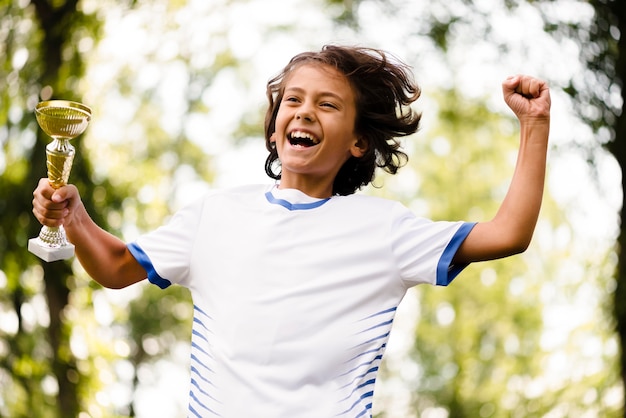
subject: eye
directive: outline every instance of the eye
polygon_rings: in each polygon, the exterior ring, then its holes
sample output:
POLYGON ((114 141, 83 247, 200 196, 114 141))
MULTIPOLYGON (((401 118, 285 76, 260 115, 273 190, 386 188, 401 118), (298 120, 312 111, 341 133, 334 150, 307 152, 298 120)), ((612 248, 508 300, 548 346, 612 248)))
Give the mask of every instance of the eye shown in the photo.
POLYGON ((331 108, 334 109, 338 109, 338 106, 331 102, 324 102, 320 104, 320 106, 325 107, 331 108))
POLYGON ((295 103, 299 102, 299 99, 295 96, 286 96, 283 98, 283 102, 291 102, 295 103))

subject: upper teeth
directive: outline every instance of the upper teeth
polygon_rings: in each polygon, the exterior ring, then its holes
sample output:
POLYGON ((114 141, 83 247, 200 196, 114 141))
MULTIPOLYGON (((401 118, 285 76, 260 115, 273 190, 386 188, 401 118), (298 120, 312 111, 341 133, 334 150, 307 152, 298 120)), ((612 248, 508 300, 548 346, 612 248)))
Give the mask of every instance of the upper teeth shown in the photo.
POLYGON ((295 131, 291 133, 291 137, 293 138, 306 139, 310 140, 314 143, 318 143, 319 141, 316 137, 309 133, 300 131, 295 131))

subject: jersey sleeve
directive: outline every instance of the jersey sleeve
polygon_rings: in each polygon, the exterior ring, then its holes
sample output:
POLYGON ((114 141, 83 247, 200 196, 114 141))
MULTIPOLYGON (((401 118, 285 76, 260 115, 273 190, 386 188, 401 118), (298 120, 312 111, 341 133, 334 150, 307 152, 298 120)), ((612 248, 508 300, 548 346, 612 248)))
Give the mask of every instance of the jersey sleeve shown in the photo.
POLYGON ((201 199, 177 212, 166 225, 162 226, 155 230, 139 237, 135 241, 128 244, 128 248, 131 253, 148 273, 148 281, 164 289, 174 283, 184 284, 188 276, 191 256, 197 232, 204 200, 201 199))
POLYGON ((394 221, 392 227, 392 249, 397 261, 401 278, 408 288, 423 283, 443 286, 447 286, 468 264, 456 265, 452 263, 453 258, 462 243, 476 223, 461 222, 433 221, 416 216, 401 204, 394 212, 394 221))

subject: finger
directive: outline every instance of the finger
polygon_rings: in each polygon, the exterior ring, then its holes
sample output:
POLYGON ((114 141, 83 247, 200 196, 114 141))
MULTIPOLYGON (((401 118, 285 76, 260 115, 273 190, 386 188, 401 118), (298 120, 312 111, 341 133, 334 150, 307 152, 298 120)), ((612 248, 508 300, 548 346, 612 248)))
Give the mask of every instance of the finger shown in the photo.
POLYGON ((46 210, 59 210, 64 208, 68 206, 68 202, 63 199, 56 199, 59 201, 53 201, 54 193, 55 193, 54 189, 50 190, 43 188, 38 187, 33 193, 33 205, 46 210))
POLYGON ((38 185, 33 194, 39 194, 45 198, 50 199, 55 190, 50 184, 49 180, 46 178, 41 178, 39 181, 38 185))
POLYGON ((531 86, 533 78, 528 76, 520 75, 513 76, 509 76, 503 83, 503 92, 505 97, 510 96, 517 94, 527 99, 532 99, 534 97, 531 91, 532 87, 531 86))
POLYGON ((56 203, 62 203, 70 209, 75 208, 80 202, 80 197, 77 189, 73 184, 69 184, 59 188, 55 190, 54 194, 51 196, 51 200, 56 203))
POLYGON ((538 80, 538 92, 537 97, 545 97, 549 100, 549 88, 548 83, 542 80, 538 80))
POLYGON ((519 83, 515 89, 515 92, 526 98, 531 99, 537 97, 533 93, 533 86, 534 78, 527 76, 520 76, 519 83))
POLYGON ((534 98, 539 97, 540 91, 540 82, 538 79, 532 78, 529 81, 528 94, 532 97, 534 98))
POLYGON ((58 189, 55 190, 51 197, 52 202, 60 203, 66 201, 68 198, 68 190, 66 186, 63 186, 58 189))
POLYGON ((533 98, 532 94, 525 92, 525 90, 521 87, 519 87, 515 89, 515 92, 523 97, 529 99, 533 98))
POLYGON ((33 209, 43 217, 53 219, 59 219, 67 215, 68 211, 68 205, 67 201, 59 203, 55 203, 49 200, 33 198, 33 209))
POLYGON ((523 76, 520 80, 518 87, 516 88, 516 92, 527 98, 531 99, 540 97, 543 92, 547 89, 547 83, 540 79, 528 76, 523 76))
POLYGON ((507 89, 510 92, 515 92, 516 88, 519 86, 520 80, 520 76, 518 75, 513 75, 515 76, 510 76, 505 79, 503 83, 502 83, 505 94, 507 93, 507 89))
POLYGON ((62 196, 57 196, 55 199, 56 190, 52 188, 47 181, 40 181, 39 185, 33 193, 33 200, 32 202, 34 210, 38 212, 41 216, 46 217, 58 218, 62 216, 63 211, 68 207, 69 201, 62 196))
POLYGON ((50 208, 43 205, 38 201, 34 199, 33 204, 33 209, 32 211, 37 220, 43 225, 55 227, 62 225, 68 212, 68 208, 50 208))

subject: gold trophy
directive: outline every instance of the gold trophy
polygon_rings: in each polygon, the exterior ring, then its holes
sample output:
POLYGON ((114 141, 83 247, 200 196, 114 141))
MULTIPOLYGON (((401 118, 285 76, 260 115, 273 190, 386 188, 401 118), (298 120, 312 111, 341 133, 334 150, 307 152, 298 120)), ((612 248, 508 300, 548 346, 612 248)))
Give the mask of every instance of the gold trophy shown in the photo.
MULTIPOLYGON (((68 141, 83 133, 87 127, 91 118, 91 108, 76 102, 61 100, 41 101, 35 108, 36 119, 41 129, 54 140, 46 148, 48 180, 53 188, 57 189, 67 184, 76 149, 68 141)), ((42 259, 49 262, 71 258, 74 254, 74 245, 68 242, 63 227, 53 227, 43 226, 38 237, 29 240, 28 250, 42 259)))

